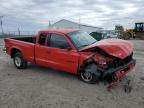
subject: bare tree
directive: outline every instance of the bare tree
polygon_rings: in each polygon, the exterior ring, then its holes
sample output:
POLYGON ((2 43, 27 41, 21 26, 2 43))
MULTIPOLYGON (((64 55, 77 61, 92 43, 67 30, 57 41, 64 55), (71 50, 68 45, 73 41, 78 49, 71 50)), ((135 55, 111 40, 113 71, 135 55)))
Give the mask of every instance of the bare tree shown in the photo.
POLYGON ((18 34, 20 37, 20 29, 18 27, 18 34))
POLYGON ((124 31, 124 27, 121 25, 115 25, 115 29, 119 34, 118 38, 121 38, 123 35, 124 31))
POLYGON ((4 34, 3 25, 3 24, 2 20, 3 16, 0 16, 0 22, 2 34, 4 34))

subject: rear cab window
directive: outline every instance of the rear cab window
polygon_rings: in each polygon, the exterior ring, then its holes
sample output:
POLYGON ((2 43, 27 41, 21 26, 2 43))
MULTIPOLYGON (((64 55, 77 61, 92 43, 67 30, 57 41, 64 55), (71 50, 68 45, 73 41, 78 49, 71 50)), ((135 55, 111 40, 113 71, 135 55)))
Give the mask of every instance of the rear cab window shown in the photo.
POLYGON ((45 33, 41 33, 39 39, 39 43, 38 41, 39 45, 45 45, 46 43, 47 34, 45 33))

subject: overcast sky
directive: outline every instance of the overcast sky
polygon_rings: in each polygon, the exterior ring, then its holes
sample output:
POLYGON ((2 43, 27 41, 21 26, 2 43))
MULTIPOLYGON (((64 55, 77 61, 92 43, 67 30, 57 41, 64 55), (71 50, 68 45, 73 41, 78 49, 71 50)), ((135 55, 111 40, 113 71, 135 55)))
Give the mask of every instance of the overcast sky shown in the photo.
POLYGON ((49 21, 53 23, 61 19, 65 19, 77 22, 79 22, 80 18, 80 22, 86 24, 105 28, 106 29, 113 29, 115 24, 120 24, 128 28, 133 28, 134 26, 134 22, 143 21, 144 21, 144 11, 143 13, 144 7, 144 0, 0 0, 0 15, 4 15, 3 20, 4 29, 5 31, 10 30, 17 30, 18 27, 22 30, 34 31, 48 27, 49 21))

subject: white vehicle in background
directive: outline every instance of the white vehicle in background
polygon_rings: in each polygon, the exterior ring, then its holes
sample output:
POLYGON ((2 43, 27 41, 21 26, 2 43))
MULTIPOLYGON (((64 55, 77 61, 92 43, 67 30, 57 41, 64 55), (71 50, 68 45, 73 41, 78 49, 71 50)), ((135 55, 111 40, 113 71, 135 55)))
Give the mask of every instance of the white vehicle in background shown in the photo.
POLYGON ((103 36, 104 39, 109 38, 118 38, 119 37, 119 33, 118 32, 114 30, 109 30, 111 31, 106 31, 102 32, 103 36))

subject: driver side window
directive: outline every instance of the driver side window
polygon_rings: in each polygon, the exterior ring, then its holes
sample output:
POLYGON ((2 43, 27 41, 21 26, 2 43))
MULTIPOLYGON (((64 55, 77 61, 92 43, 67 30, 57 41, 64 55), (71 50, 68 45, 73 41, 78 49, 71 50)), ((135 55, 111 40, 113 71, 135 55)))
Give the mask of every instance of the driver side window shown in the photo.
POLYGON ((49 47, 53 47, 62 49, 66 49, 70 47, 65 38, 62 36, 58 34, 53 34, 53 33, 49 36, 48 41, 48 45, 49 47))

